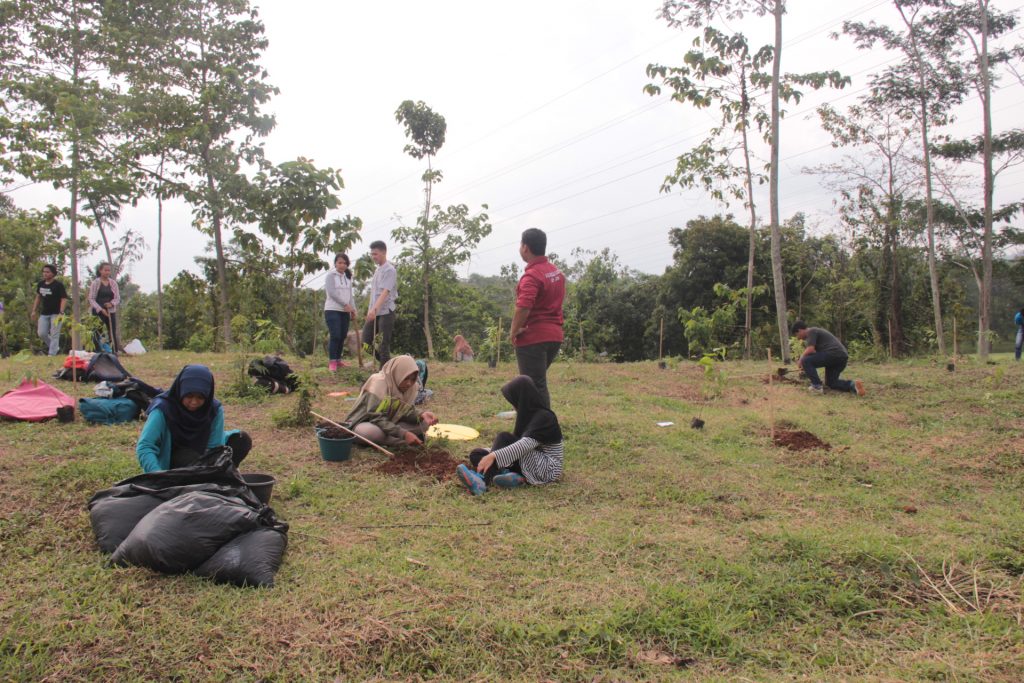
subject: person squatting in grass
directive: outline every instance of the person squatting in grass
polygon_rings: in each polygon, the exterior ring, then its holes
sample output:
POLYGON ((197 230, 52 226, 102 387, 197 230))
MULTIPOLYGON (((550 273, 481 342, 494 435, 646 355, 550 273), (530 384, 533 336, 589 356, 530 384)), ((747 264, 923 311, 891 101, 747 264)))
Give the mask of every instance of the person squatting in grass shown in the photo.
POLYGON ((136 448, 137 458, 145 473, 190 466, 210 449, 222 446, 231 447, 234 464, 239 465, 252 448, 252 439, 243 431, 224 432, 224 411, 221 403, 214 398, 214 377, 209 369, 202 365, 186 365, 179 373, 169 389, 155 397, 147 410, 147 420, 141 431, 136 448))
POLYGON ((101 319, 108 333, 111 351, 116 353, 121 349, 117 333, 117 311, 121 301, 117 282, 112 276, 112 264, 104 262, 97 267, 96 276, 90 285, 88 300, 93 315, 101 319))
POLYGON ((37 333, 44 345, 49 356, 56 356, 60 347, 60 336, 61 324, 57 319, 63 315, 69 298, 65 287, 62 282, 56 279, 57 270, 55 265, 47 264, 42 267, 42 279, 36 284, 36 294, 31 311, 31 317, 35 320, 38 314, 37 333))
POLYGON ((356 319, 352 287, 352 276, 350 268, 350 260, 346 253, 338 253, 334 262, 335 267, 327 274, 324 287, 326 296, 324 310, 325 321, 329 332, 328 355, 330 372, 335 372, 340 367, 347 367, 347 363, 341 361, 343 346, 348 334, 349 324, 356 319))
POLYGON ((530 376, 520 375, 502 386, 501 392, 505 399, 516 408, 516 420, 512 433, 500 432, 496 435, 491 449, 477 448, 468 455, 473 468, 461 463, 457 468, 458 477, 474 496, 485 493, 489 484, 504 488, 513 488, 524 484, 541 485, 560 480, 563 471, 564 453, 563 437, 556 414, 545 406, 541 396, 530 376))
POLYGON ((363 386, 353 408, 345 419, 351 429, 360 436, 379 445, 392 446, 405 444, 410 446, 421 445, 427 427, 437 423, 437 417, 430 411, 419 411, 414 404, 418 389, 419 367, 410 355, 402 355, 389 359, 378 372, 370 376, 363 386))
POLYGON ((840 379, 840 375, 848 364, 848 352, 841 342, 827 330, 815 327, 808 327, 804 321, 798 320, 792 325, 792 334, 805 343, 805 348, 797 363, 810 380, 810 391, 822 394, 823 386, 816 369, 825 368, 825 384, 832 390, 854 393, 863 397, 866 392, 862 380, 849 381, 840 379))

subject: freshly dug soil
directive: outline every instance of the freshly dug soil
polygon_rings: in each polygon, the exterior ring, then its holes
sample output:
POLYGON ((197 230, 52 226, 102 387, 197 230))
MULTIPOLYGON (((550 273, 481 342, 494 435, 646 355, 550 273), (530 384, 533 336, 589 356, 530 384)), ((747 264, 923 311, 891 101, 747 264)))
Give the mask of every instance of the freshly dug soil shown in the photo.
POLYGON ((343 430, 323 422, 322 422, 317 424, 317 428, 321 436, 328 439, 344 439, 355 438, 351 435, 343 430))
POLYGON ((823 441, 813 434, 807 431, 783 430, 777 430, 775 434, 774 444, 778 446, 787 448, 793 451, 815 450, 819 449, 828 450, 832 448, 829 443, 823 441))
POLYGON ((767 384, 771 383, 778 384, 782 383, 800 385, 806 385, 808 381, 799 379, 795 377, 787 375, 777 375, 772 376, 766 375, 762 377, 762 383, 767 384))
POLYGON ((395 451, 395 457, 387 460, 379 465, 376 470, 384 474, 395 476, 410 474, 416 474, 433 478, 438 481, 445 481, 452 478, 460 461, 455 460, 447 450, 431 446, 421 448, 409 448, 395 451))

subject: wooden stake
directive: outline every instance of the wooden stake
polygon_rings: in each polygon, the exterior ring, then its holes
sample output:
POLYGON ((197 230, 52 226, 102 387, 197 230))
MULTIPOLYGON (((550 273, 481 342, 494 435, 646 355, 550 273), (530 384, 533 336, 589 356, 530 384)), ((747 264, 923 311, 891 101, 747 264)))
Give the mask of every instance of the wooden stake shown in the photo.
MULTIPOLYGON (((357 329, 356 331, 357 337, 357 359, 359 370, 362 371, 363 369, 362 346, 362 335, 361 331, 357 329)), ((347 345, 347 339, 346 342, 347 345)))
POLYGON ((584 347, 583 326, 581 320, 579 324, 580 348, 580 354, 581 360, 583 357, 584 347))
POLYGON ((953 318, 953 324, 952 328, 953 332, 953 353, 954 359, 958 357, 957 332, 957 323, 955 315, 953 318))
POLYGON ((769 347, 767 350, 769 365, 769 379, 768 400, 770 427, 770 437, 773 444, 775 443, 775 426, 774 395, 774 388, 772 367, 773 365, 771 348, 769 347))
POLYGON ((664 329, 664 319, 662 315, 660 326, 659 351, 659 361, 663 359, 663 351, 664 329))
POLYGON ((496 331, 496 342, 495 346, 496 350, 496 358, 495 365, 497 366, 500 362, 500 350, 502 334, 502 319, 499 315, 498 325, 496 331))
POLYGON ((393 453, 387 450, 353 431, 313 411, 310 411, 311 414, 329 424, 340 429, 390 457, 394 457, 393 453))
POLYGON ((892 323, 891 319, 887 321, 888 323, 888 345, 890 358, 894 357, 893 356, 893 342, 892 327, 892 323))

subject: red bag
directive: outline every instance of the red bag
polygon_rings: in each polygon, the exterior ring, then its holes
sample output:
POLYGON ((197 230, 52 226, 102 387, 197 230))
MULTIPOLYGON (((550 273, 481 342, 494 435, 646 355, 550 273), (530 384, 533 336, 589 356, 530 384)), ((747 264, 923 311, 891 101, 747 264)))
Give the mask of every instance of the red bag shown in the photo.
POLYGON ((88 367, 88 362, 86 359, 73 355, 68 355, 64 362, 63 367, 69 369, 73 367, 80 371, 85 371, 88 367))

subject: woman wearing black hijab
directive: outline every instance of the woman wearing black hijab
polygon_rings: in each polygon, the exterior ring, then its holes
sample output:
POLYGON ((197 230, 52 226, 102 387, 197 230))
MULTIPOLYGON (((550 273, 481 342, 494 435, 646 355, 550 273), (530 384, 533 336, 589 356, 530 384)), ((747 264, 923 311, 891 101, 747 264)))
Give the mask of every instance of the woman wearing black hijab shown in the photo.
POLYGON ((462 464, 457 468, 460 479, 475 496, 484 493, 489 483, 504 488, 512 488, 526 483, 540 485, 559 480, 562 474, 564 458, 563 438, 556 414, 545 406, 538 390, 530 377, 521 374, 502 387, 501 392, 505 399, 516 408, 516 419, 513 432, 498 432, 490 451, 483 448, 474 449, 469 456, 472 468, 462 464))
POLYGON ((214 377, 209 369, 202 365, 187 365, 180 372, 169 389, 155 397, 147 410, 147 419, 137 443, 137 458, 145 472, 165 470, 191 465, 211 448, 227 445, 232 448, 233 460, 237 466, 252 448, 251 438, 244 432, 234 431, 226 434, 224 430, 224 412, 221 403, 214 398, 214 377))

